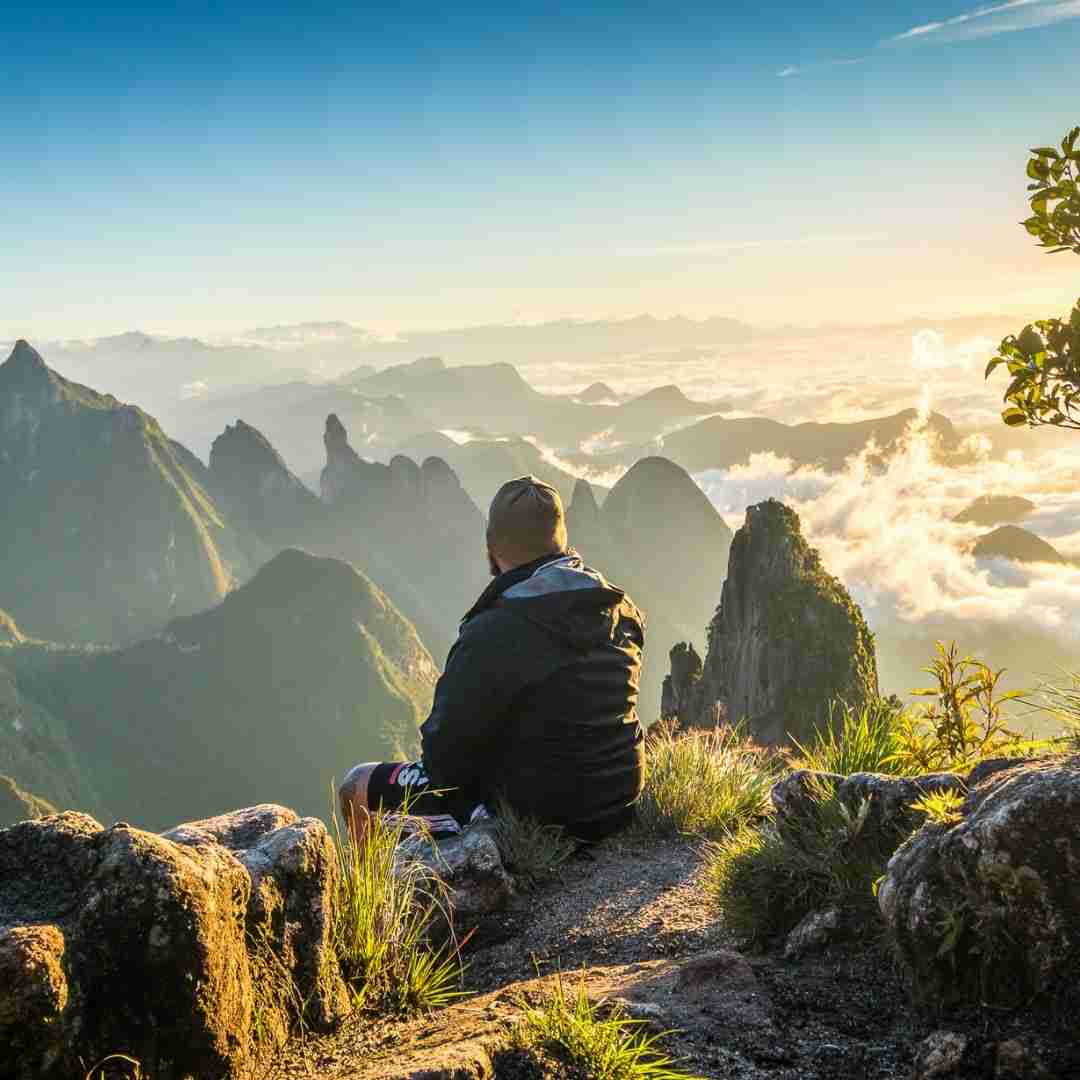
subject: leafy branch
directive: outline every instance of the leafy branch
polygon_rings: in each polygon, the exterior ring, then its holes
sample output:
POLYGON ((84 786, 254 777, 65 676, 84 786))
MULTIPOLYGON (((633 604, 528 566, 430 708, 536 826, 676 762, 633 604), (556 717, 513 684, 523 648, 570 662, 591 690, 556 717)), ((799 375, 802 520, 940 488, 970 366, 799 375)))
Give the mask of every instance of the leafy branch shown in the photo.
MULTIPOLYGON (((1046 319, 1027 325, 1021 333, 1005 337, 985 370, 986 378, 1004 364, 1011 378, 1004 395, 1003 422, 1010 426, 1055 426, 1080 431, 1080 300, 1070 315, 1063 319, 1046 319)), ((1032 214, 1021 224, 1051 254, 1070 251, 1080 255, 1080 127, 1075 127, 1065 136, 1059 147, 1034 147, 1027 166, 1028 198, 1032 214)))

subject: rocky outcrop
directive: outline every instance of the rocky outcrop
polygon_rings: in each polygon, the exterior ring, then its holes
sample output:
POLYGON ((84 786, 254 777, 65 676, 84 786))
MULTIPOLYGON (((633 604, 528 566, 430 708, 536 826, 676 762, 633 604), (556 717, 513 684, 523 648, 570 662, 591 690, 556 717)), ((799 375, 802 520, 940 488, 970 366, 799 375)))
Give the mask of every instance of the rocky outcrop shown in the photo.
POLYGON ((858 812, 864 803, 868 805, 863 833, 873 833, 883 844, 895 847, 923 822, 925 815, 914 808, 914 804, 929 795, 949 794, 965 795, 969 776, 953 773, 941 773, 909 778, 869 773, 855 773, 847 776, 797 769, 777 782, 770 791, 777 827, 783 829, 788 822, 797 821, 814 812, 816 801, 823 789, 831 791, 852 812, 858 812))
POLYGON ((936 1003, 962 1001, 1008 1004, 1049 996, 1075 1002, 1080 983, 1080 756, 1018 763, 990 774, 976 774, 957 823, 926 824, 893 855, 878 892, 878 902, 918 997, 936 1003))
POLYGON ((398 846, 396 857, 399 863, 419 862, 446 885, 449 904, 455 916, 473 917, 493 912, 503 906, 514 893, 514 880, 504 867, 498 840, 499 832, 497 822, 490 820, 471 823, 458 835, 430 838, 419 836, 407 838, 398 846))
POLYGON ((324 438, 328 461, 321 475, 321 491, 328 518, 326 551, 356 564, 382 586, 419 630, 422 638, 440 662, 452 642, 461 618, 485 585, 487 566, 484 554, 484 519, 450 467, 439 458, 427 458, 421 466, 400 454, 387 465, 364 460, 349 443, 347 433, 336 415, 328 416, 324 438))
POLYGON ((700 678, 687 682, 685 670, 672 671, 668 701, 679 703, 678 721, 685 727, 711 727, 716 721, 718 704, 729 723, 741 722, 758 742, 769 745, 806 739, 829 722, 831 702, 839 700, 856 709, 878 695, 874 639, 860 611, 842 584, 826 571, 816 550, 805 541, 796 512, 773 499, 748 508, 745 523, 733 539, 720 605, 708 629, 709 646, 700 678))
POLYGON ((0 371, 0 517, 5 523, 4 543, 0 545, 0 599, 26 635, 65 641, 118 641, 157 629, 172 617, 202 609, 220 600, 246 567, 233 531, 224 521, 202 481, 205 470, 186 450, 169 440, 155 420, 137 408, 64 379, 25 341, 19 341, 0 371))
POLYGON ((88 816, 72 812, 0 830, 0 1044, 6 1049, 0 1063, 3 1080, 68 1080, 107 1055, 122 1053, 138 1059, 149 1074, 164 1080, 195 1076, 208 1080, 250 1076, 262 1054, 280 1044, 300 1022, 325 1031, 343 1017, 348 1004, 331 942, 338 868, 332 843, 322 824, 271 805, 181 827, 162 837, 121 823, 106 829, 88 816))
POLYGON ((669 653, 670 673, 664 677, 661 704, 661 719, 677 719, 683 711, 691 707, 699 683, 704 671, 704 664, 693 644, 684 642, 674 645, 669 653))
POLYGON ((318 497, 290 472, 281 456, 261 432, 242 420, 238 420, 215 439, 211 449, 209 463, 216 492, 227 507, 231 516, 271 545, 299 543, 316 534, 322 523, 324 508, 318 497))

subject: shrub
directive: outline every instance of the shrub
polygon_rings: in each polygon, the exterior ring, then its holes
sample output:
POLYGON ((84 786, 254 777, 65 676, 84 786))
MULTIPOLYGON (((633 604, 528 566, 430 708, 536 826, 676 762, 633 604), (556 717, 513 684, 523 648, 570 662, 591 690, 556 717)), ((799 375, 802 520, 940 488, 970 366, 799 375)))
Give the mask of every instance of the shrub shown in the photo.
POLYGON ((799 767, 846 776, 857 772, 899 773, 901 769, 901 743, 898 733, 898 719, 904 708, 897 699, 879 699, 857 710, 836 701, 830 708, 829 724, 816 730, 813 741, 807 746, 795 743, 800 756, 799 767), (835 723, 837 709, 842 712, 841 723, 835 723))
POLYGON ((662 720, 649 731, 646 743, 646 767, 644 789, 637 806, 638 828, 650 835, 693 835, 716 840, 769 813, 769 792, 778 775, 777 761, 745 738, 737 728, 720 727, 709 730, 678 731, 672 723, 662 720))
POLYGON ((542 823, 532 817, 518 814, 505 799, 499 799, 496 806, 497 840, 502 858, 520 886, 529 889, 558 874, 561 867, 577 850, 577 842, 571 838, 558 826, 542 823))
POLYGON ((935 699, 921 713, 901 712, 897 717, 895 733, 899 746, 891 762, 896 771, 907 775, 971 767, 983 758, 1005 754, 1024 743, 1024 737, 1008 728, 1003 710, 1005 703, 1023 698, 1023 692, 999 693, 998 684, 1005 670, 995 670, 971 656, 960 656, 954 641, 947 646, 938 641, 936 659, 924 670, 934 677, 936 685, 911 691, 917 696, 935 699))
POLYGON ((711 847, 705 870, 705 887, 715 900, 728 927, 752 944, 763 945, 776 936, 788 933, 809 912, 839 907, 854 913, 876 914, 873 885, 882 874, 895 845, 874 829, 865 829, 871 804, 864 801, 855 812, 838 799, 828 784, 810 790, 810 812, 785 822, 783 827, 744 828, 711 847))
POLYGON ((361 844, 342 836, 334 816, 334 835, 341 873, 340 893, 334 933, 336 947, 347 982, 353 990, 355 1006, 392 1011, 442 1006, 460 995, 461 954, 452 936, 437 944, 434 932, 438 927, 451 927, 446 887, 436 873, 419 861, 403 861, 396 856, 405 826, 402 815, 373 814, 361 844))
MULTIPOLYGON (((693 1080, 688 1074, 675 1070, 672 1058, 660 1052, 658 1045, 663 1036, 645 1034, 642 1022, 627 1018, 618 1007, 607 1009, 590 1002, 583 981, 573 996, 568 996, 560 975, 549 999, 540 1007, 522 1004, 522 1013, 511 1032, 511 1049, 521 1052, 540 1050, 573 1069, 568 1075, 587 1077, 591 1080, 693 1080)), ((546 1068, 542 1075, 552 1075, 546 1068)))

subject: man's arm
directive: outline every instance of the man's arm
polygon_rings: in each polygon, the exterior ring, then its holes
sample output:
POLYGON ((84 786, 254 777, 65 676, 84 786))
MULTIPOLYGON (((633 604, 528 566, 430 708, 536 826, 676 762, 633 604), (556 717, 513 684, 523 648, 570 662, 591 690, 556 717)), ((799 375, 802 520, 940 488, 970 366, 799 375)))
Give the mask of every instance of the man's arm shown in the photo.
POLYGON ((513 698, 531 679, 520 625, 512 616, 490 610, 467 622, 448 656, 445 669, 436 686, 431 714, 421 727, 423 760, 434 787, 467 789, 486 779, 502 748, 508 708, 513 698))

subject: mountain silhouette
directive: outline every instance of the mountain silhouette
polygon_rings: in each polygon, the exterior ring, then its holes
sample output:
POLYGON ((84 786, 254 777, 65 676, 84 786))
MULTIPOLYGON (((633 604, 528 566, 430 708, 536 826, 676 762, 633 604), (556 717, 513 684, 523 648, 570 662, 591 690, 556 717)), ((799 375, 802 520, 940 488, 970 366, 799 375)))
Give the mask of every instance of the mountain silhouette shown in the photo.
POLYGON ((26 634, 61 641, 124 641, 161 626, 170 617, 203 609, 221 600, 238 574, 247 570, 236 538, 204 485, 206 470, 187 450, 167 437, 154 419, 138 409, 57 375, 27 342, 20 340, 0 370, 0 512, 5 524, 5 542, 0 547, 0 601, 26 634))
MULTIPOLYGON (((282 802, 310 815, 329 813, 331 781, 356 762, 416 753, 418 724, 426 714, 438 671, 412 626, 370 580, 346 563, 292 549, 281 552, 246 583, 209 611, 172 621, 163 633, 116 651, 23 649, 15 660, 21 695, 65 726, 80 766, 110 812, 151 828, 259 802, 282 802)), ((15 780, 58 805, 74 805, 15 772, 15 780)))

